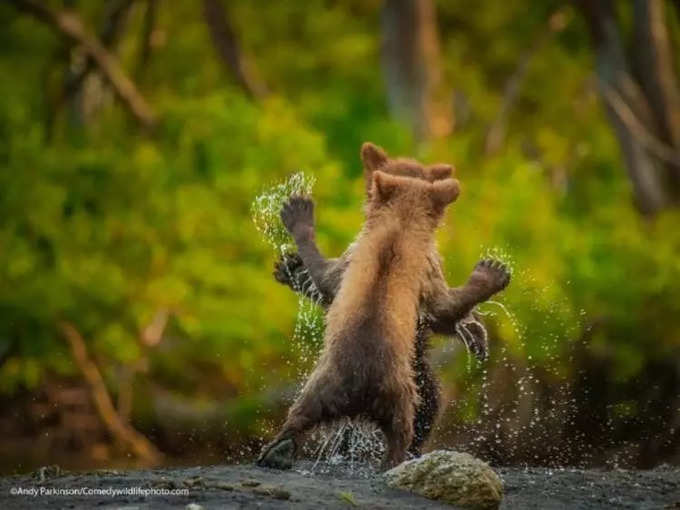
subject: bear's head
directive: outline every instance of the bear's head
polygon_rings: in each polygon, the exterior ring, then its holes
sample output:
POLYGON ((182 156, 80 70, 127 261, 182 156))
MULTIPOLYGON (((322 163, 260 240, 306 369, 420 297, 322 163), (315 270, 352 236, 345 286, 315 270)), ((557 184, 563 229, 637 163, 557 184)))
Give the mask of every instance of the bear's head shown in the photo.
POLYGON ((426 231, 434 230, 441 220, 446 206, 456 200, 460 192, 460 185, 456 179, 446 178, 432 182, 419 178, 399 176, 386 173, 381 170, 377 170, 372 173, 372 184, 366 210, 367 220, 373 223, 387 223, 395 220, 404 228, 419 228, 426 231))
POLYGON ((430 165, 424 165, 415 160, 406 158, 389 158, 385 151, 381 148, 369 142, 365 142, 361 148, 361 157, 364 168, 364 176, 367 195, 370 196, 373 181, 372 177, 374 172, 379 170, 385 173, 393 175, 421 179, 429 182, 433 182, 446 179, 452 176, 453 171, 453 167, 448 164, 441 163, 430 165))

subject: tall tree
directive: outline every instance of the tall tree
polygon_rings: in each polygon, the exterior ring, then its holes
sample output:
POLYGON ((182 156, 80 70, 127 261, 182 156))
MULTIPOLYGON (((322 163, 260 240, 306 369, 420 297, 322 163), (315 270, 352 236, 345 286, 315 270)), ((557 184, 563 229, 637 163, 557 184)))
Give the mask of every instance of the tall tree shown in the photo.
MULTIPOLYGON (((661 140, 675 149, 680 150, 680 90, 677 76, 673 65, 674 57, 667 26, 664 0, 635 0, 634 19, 635 23, 634 66, 643 91, 648 99, 656 121, 659 136, 661 140)), ((675 199, 680 192, 680 164, 672 163, 668 169, 675 191, 675 199)))
POLYGON ((589 26, 596 57, 597 74, 602 96, 605 101, 608 116, 621 146, 637 204, 642 213, 652 215, 661 209, 677 202, 680 196, 680 93, 673 65, 672 50, 668 34, 663 0, 635 0, 635 43, 630 55, 626 54, 615 6, 611 0, 579 0, 578 4, 589 26))
POLYGON ((382 57, 389 103, 392 114, 412 126, 416 138, 421 139, 444 136, 450 133, 453 127, 450 92, 444 89, 441 62, 441 58, 435 6, 432 0, 386 0, 383 8, 382 17, 383 50, 382 57))
MULTIPOLYGON (((121 65, 115 55, 110 52, 99 38, 85 25, 80 17, 74 10, 54 10, 40 2, 36 2, 32 0, 9 0, 19 10, 27 13, 46 24, 72 44, 79 46, 88 58, 88 65, 95 65, 110 84, 123 103, 138 121, 146 127, 152 127, 156 122, 156 114, 121 65)), ((112 32, 112 43, 115 36, 112 32)))
POLYGON ((227 12, 220 0, 203 0, 203 14, 211 36, 214 47, 225 66, 229 70, 240 87, 248 94, 253 97, 261 97, 269 93, 264 83, 258 80, 250 64, 245 57, 233 28, 227 12))

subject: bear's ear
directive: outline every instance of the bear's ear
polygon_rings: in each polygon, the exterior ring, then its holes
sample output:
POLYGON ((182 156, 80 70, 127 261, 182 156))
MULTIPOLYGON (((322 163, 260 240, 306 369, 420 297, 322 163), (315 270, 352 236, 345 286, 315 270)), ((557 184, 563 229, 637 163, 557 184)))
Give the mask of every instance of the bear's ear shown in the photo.
POLYGON ((371 189, 373 181, 372 176, 373 172, 384 165, 388 162, 388 158, 385 152, 379 147, 369 142, 365 142, 361 148, 361 157, 364 168, 364 176, 367 196, 371 197, 371 189))
POLYGON ((372 175, 372 183, 371 196, 381 202, 387 201, 392 195, 398 187, 399 183, 397 178, 381 171, 375 171, 372 175))
POLYGON ((436 209, 443 210, 447 205, 456 200, 460 192, 460 186, 458 180, 449 178, 444 180, 436 181, 432 184, 431 198, 436 209))
POLYGON ((452 176, 453 172, 453 167, 450 165, 441 163, 443 164, 436 164, 429 167, 429 174, 431 182, 446 179, 452 176))
POLYGON ((371 173, 387 163, 388 159, 387 155, 383 149, 369 142, 365 142, 361 148, 361 158, 366 172, 371 173))

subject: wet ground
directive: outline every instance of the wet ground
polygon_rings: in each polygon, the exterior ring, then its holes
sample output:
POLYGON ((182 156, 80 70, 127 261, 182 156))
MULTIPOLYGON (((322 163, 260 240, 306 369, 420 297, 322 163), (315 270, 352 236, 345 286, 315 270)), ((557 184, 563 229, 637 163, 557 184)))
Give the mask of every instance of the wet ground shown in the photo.
MULTIPOLYGON (((265 470, 249 465, 231 465, 161 470, 78 472, 64 473, 57 469, 44 469, 30 475, 0 478, 0 509, 34 509, 39 508, 80 509, 101 508, 110 509, 185 508, 194 510, 215 508, 312 509, 326 508, 417 509, 452 508, 406 492, 386 487, 379 476, 366 467, 349 470, 347 465, 329 467, 316 465, 314 474, 310 473, 311 463, 299 462, 294 471, 285 472, 265 470), (88 491, 102 490, 110 493, 80 495, 72 493, 74 489, 88 491), (11 494, 20 489, 38 494, 11 494), (184 491, 183 495, 170 495, 168 491, 184 491), (65 491, 60 495, 49 492, 55 489, 65 491), (142 495, 141 490, 158 493, 142 495)), ((501 509, 584 509, 619 508, 644 509, 680 508, 680 467, 642 471, 553 470, 544 468, 501 468, 497 470, 504 480, 505 494, 501 509)))

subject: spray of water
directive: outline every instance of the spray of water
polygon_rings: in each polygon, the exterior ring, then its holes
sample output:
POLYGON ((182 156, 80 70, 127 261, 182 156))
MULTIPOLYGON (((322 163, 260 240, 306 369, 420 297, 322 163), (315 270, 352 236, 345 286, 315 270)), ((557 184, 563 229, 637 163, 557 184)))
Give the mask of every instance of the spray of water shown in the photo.
MULTIPOLYGON (((302 172, 297 172, 282 182, 271 186, 262 191, 254 200, 251 207, 251 215, 256 228, 263 238, 274 250, 277 254, 283 256, 295 250, 295 243, 280 219, 280 212, 285 202, 293 195, 311 195, 315 182, 315 178, 302 172)), ((301 275, 288 275, 298 296, 298 310, 293 337, 293 345, 298 351, 299 358, 303 363, 295 366, 310 366, 318 353, 322 341, 324 327, 323 312, 319 305, 322 296, 318 291, 310 275, 306 272, 301 275), (313 297, 308 300, 305 295, 313 297)), ((297 374, 299 380, 303 381, 307 373, 301 372, 297 374)))
MULTIPOLYGON (((504 343, 492 343, 490 360, 461 381, 458 398, 449 403, 449 412, 457 416, 452 427, 439 431, 440 440, 449 446, 478 455, 497 464, 522 462, 547 465, 554 468, 572 464, 576 458, 585 467, 594 451, 590 438, 576 432, 575 423, 583 412, 575 395, 572 378, 565 377, 564 368, 575 355, 575 350, 584 347, 575 340, 584 332, 585 311, 570 312, 570 303, 549 285, 537 285, 530 270, 516 270, 516 264, 508 250, 492 248, 481 250, 480 257, 501 259, 513 274, 513 289, 518 289, 522 297, 515 296, 523 306, 534 310, 533 317, 541 317, 542 324, 523 323, 517 317, 504 294, 477 307, 475 313, 494 323, 498 328, 511 327, 503 335, 504 343)), ((457 331, 465 343, 466 330, 461 328, 457 331)))
POLYGON ((291 195, 311 195, 315 180, 314 176, 309 176, 303 172, 299 172, 292 175, 282 183, 276 184, 266 189, 255 198, 251 206, 251 216, 256 228, 267 242, 279 253, 286 253, 294 250, 295 246, 293 240, 280 219, 281 208, 291 195))

